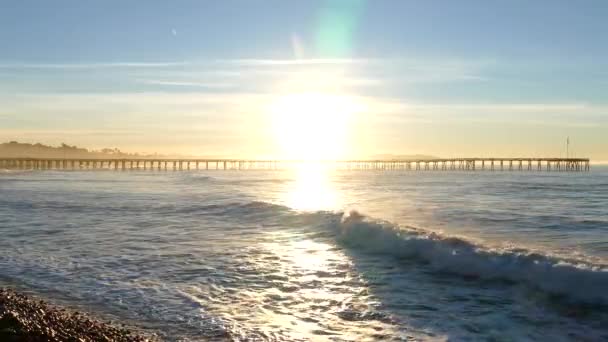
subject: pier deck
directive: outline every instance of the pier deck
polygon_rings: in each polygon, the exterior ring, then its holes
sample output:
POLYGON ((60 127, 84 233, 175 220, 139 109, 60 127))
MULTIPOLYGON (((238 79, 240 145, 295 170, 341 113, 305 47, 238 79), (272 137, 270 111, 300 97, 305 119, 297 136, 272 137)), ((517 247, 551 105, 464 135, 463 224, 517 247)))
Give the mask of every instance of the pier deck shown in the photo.
MULTIPOLYGON (((272 170, 287 169, 295 167, 299 164, 311 162, 292 160, 256 160, 234 159, 115 159, 111 158, 101 159, 28 158, 0 158, 0 168, 6 169, 57 170, 170 170, 174 171, 181 170, 272 170)), ((337 169, 353 170, 420 171, 541 171, 584 172, 590 170, 590 160, 586 158, 452 158, 448 159, 392 160, 360 160, 320 161, 315 163, 327 164, 337 169)))

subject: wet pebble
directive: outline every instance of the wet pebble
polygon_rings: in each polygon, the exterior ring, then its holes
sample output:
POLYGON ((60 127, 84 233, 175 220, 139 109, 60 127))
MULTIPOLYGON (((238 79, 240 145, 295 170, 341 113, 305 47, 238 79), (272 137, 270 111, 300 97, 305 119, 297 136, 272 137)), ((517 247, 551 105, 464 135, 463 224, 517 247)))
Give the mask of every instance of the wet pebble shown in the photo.
POLYGON ((109 324, 101 322, 77 311, 72 311, 47 305, 44 301, 36 300, 8 289, 0 289, 0 341, 25 341, 29 342, 48 341, 52 342, 71 341, 80 341, 84 342, 101 341, 136 342, 150 341, 150 338, 142 336, 123 327, 119 328, 109 324))

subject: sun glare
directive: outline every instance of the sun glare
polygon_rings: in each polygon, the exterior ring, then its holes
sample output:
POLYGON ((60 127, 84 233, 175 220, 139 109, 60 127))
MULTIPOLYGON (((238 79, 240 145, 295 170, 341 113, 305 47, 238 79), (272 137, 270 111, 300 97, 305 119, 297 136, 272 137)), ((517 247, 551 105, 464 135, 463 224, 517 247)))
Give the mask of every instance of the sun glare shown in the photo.
POLYGON ((347 153, 349 126, 353 114, 358 111, 357 102, 351 97, 345 95, 318 93, 298 93, 280 96, 270 107, 271 123, 279 154, 282 159, 315 160, 343 159, 347 153))
POLYGON ((284 203, 291 208, 302 211, 333 210, 339 210, 341 202, 339 195, 331 181, 330 176, 331 170, 328 170, 327 166, 319 162, 302 162, 294 166, 293 170, 294 181, 289 185, 289 189, 285 193, 284 203))

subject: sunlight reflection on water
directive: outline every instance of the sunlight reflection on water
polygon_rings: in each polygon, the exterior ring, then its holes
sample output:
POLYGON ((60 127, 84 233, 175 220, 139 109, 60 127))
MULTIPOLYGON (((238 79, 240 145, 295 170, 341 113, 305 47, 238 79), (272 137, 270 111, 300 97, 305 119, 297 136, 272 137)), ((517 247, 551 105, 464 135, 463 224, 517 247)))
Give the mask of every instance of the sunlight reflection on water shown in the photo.
POLYGON ((283 201, 289 207, 299 211, 336 210, 340 208, 342 204, 342 199, 335 187, 330 178, 332 172, 328 166, 319 162, 305 162, 297 164, 294 170, 294 178, 288 189, 284 194, 285 197, 283 201))
MULTIPOLYGON (((432 249, 417 248, 416 241, 405 242, 389 228, 408 224, 465 236, 469 240, 480 235, 483 247, 490 250, 496 241, 511 241, 517 248, 525 248, 518 238, 556 253, 562 250, 571 253, 574 246, 605 261, 605 237, 606 172, 576 175, 554 174, 506 174, 422 173, 329 171, 323 164, 308 163, 286 172, 130 172, 45 172, 9 174, 2 178, 0 202, 0 273, 39 292, 65 295, 66 300, 161 333, 166 340, 265 340, 274 341, 315 340, 458 340, 501 339, 505 332, 521 331, 515 340, 544 340, 570 336, 574 339, 600 340, 605 336, 606 316, 603 310, 592 311, 583 319, 563 315, 551 300, 538 291, 533 283, 490 282, 458 276, 460 269, 490 260, 483 254, 445 259, 441 250, 453 245, 453 239, 434 240, 432 249), (340 223, 341 213, 320 211, 356 209, 369 220, 356 231, 340 223), (440 265, 449 265, 457 274, 442 272, 440 265)), ((530 278, 541 273, 528 272, 529 265, 520 263, 517 255, 506 254, 487 274, 484 269, 473 274, 530 278)), ((586 286, 603 289, 604 278, 572 284, 561 267, 564 282, 549 278, 569 299, 587 295, 586 286)))

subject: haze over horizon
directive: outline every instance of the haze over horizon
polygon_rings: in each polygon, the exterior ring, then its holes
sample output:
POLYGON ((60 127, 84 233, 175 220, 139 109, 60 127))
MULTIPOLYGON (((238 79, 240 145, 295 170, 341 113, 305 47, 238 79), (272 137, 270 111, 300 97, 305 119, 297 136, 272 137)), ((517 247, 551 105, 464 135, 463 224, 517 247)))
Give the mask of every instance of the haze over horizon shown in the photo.
POLYGON ((104 2, 90 3, 63 0, 51 2, 20 1, 0 9, 0 40, 5 43, 0 53, 0 142, 13 141, 58 145, 63 142, 93 149, 117 147, 130 152, 149 152, 240 157, 293 157, 364 158, 376 154, 458 156, 565 156, 565 140, 570 137, 570 155, 608 161, 608 80, 608 47, 601 32, 608 32, 606 1, 588 1, 573 6, 567 1, 491 3, 480 1, 446 2, 366 1, 231 1, 212 3, 193 1, 104 2))

